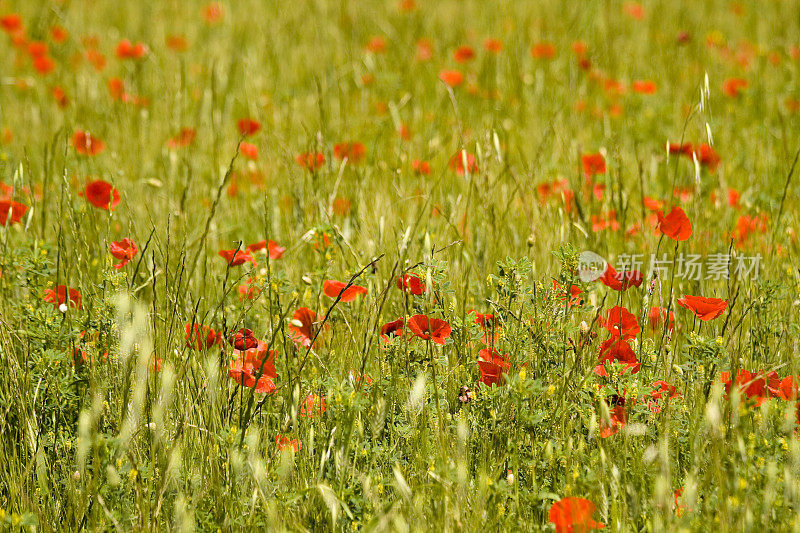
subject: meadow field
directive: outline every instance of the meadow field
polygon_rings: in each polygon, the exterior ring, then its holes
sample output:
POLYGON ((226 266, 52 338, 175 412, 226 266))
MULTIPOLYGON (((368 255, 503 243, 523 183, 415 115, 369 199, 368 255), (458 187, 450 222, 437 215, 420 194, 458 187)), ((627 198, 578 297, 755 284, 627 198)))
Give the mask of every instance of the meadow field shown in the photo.
POLYGON ((0 529, 34 531, 648 531, 800 531, 799 266, 800 0, 585 0, 201 0, 0 0, 0 529))

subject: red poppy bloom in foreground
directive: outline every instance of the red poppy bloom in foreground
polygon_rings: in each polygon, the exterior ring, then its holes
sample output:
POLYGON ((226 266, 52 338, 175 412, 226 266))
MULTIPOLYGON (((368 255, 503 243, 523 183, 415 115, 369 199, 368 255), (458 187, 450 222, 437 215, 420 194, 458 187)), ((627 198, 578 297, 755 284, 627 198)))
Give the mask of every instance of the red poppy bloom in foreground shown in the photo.
POLYGON ((192 349, 200 351, 208 349, 221 342, 222 334, 216 332, 211 328, 204 325, 187 323, 185 326, 185 335, 186 347, 192 349))
POLYGON ((413 274, 406 274, 398 279, 396 284, 399 289, 415 295, 422 295, 425 291, 425 284, 419 277, 413 274))
POLYGON ((607 311, 605 317, 600 317, 599 322, 601 326, 606 328, 613 337, 621 337, 626 340, 631 340, 639 333, 640 329, 636 316, 631 313, 624 307, 616 306, 607 311))
POLYGON ((88 202, 97 208, 111 211, 119 205, 120 201, 119 191, 111 184, 103 180, 97 180, 87 184, 84 191, 84 195, 88 202))
POLYGON ((602 276, 598 278, 601 283, 614 290, 621 291, 625 291, 632 286, 639 287, 643 281, 643 275, 640 271, 636 270, 625 271, 621 273, 617 271, 609 264, 602 276))
POLYGON ((234 349, 233 355, 237 358, 230 363, 229 376, 238 383, 246 387, 251 388, 257 393, 274 393, 277 389, 273 380, 278 376, 274 363, 275 350, 268 350, 267 344, 258 340, 256 347, 244 350, 234 349))
POLYGON ((479 171, 477 164, 475 155, 462 150, 452 156, 449 163, 449 168, 455 171, 458 176, 462 176, 465 172, 465 168, 471 173, 475 173, 479 171), (464 166, 466 161, 466 167, 464 166))
POLYGON ((27 212, 29 208, 25 205, 8 199, 2 199, 0 202, 0 225, 4 226, 16 224, 21 222, 22 218, 27 212))
POLYGON ((89 132, 83 131, 77 131, 73 134, 72 143, 78 153, 82 155, 91 156, 95 156, 104 150, 105 146, 104 142, 91 135, 89 132))
POLYGON ((323 282, 323 291, 326 296, 334 299, 339 297, 340 301, 347 303, 352 302, 357 296, 366 294, 367 290, 364 286, 352 285, 347 288, 347 284, 343 282, 334 280, 327 280, 323 282))
POLYGON ((385 324, 381 327, 380 334, 385 344, 388 344, 391 340, 393 338, 402 336, 403 330, 404 319, 401 317, 396 320, 385 324))
POLYGON ((241 135, 246 136, 250 136, 255 134, 261 129, 261 125, 259 121, 252 119, 248 118, 244 118, 237 121, 237 127, 241 135))
POLYGON ((296 161, 301 167, 311 171, 317 170, 323 166, 325 161, 324 154, 317 152, 319 153, 303 153, 296 156, 296 161))
POLYGON ((325 398, 311 393, 305 400, 301 406, 299 413, 299 416, 309 418, 315 418, 320 416, 326 411, 326 405, 325 398))
POLYGON ((478 364, 481 375, 480 382, 488 386, 499 385, 503 384, 504 376, 510 367, 510 363, 507 358, 494 349, 483 349, 479 351, 479 357, 478 364))
POLYGON ((692 235, 693 231, 691 223, 682 208, 675 206, 665 217, 662 211, 657 212, 659 230, 665 235, 670 238, 677 241, 685 241, 692 235))
POLYGON ((549 521, 555 525, 555 529, 557 533, 570 533, 587 532, 592 529, 603 529, 605 525, 595 521, 591 517, 595 510, 595 505, 589 500, 583 498, 571 497, 567 497, 553 503, 549 511, 548 517, 549 521))
POLYGON ((311 346, 311 342, 314 335, 314 325, 318 318, 317 314, 313 311, 306 307, 300 307, 293 315, 289 328, 293 333, 293 340, 305 347, 311 346))
POLYGON ((121 241, 115 241, 110 244, 110 252, 112 256, 122 261, 113 267, 119 269, 123 268, 138 252, 138 247, 130 238, 125 238, 121 241))
POLYGON ((685 295, 684 297, 677 300, 678 305, 690 310, 699 318, 703 321, 708 321, 720 316, 728 306, 728 300, 689 295, 685 295))
POLYGON ((587 176, 591 176, 599 174, 606 174, 606 162, 604 156, 600 153, 594 153, 592 154, 585 154, 581 156, 581 161, 584 173, 587 176))
POLYGON ((451 332, 451 326, 445 321, 440 319, 430 318, 425 315, 416 315, 408 320, 408 326, 412 333, 423 340, 431 340, 436 343, 444 345, 451 332))
POLYGON ((607 361, 617 362, 624 365, 634 373, 639 373, 640 365, 635 353, 626 340, 620 337, 611 337, 601 344, 599 353, 601 365, 607 361))
POLYGON ((464 74, 457 70, 442 70, 439 74, 439 79, 443 82, 450 87, 456 87, 462 84, 464 80, 464 74))
POLYGON ((82 297, 79 291, 73 288, 69 288, 64 285, 60 285, 55 289, 45 289, 43 297, 44 301, 52 304, 57 309, 62 304, 66 304, 68 299, 70 306, 80 309, 82 308, 82 297))
POLYGON ((256 261, 249 252, 241 250, 231 249, 233 250, 220 250, 218 253, 219 256, 225 259, 229 266, 238 266, 243 264, 246 262, 250 262, 254 265, 256 265, 256 261))
POLYGON ((346 158, 352 162, 358 162, 363 160, 366 154, 366 148, 362 143, 356 142, 342 142, 344 143, 339 143, 334 146, 334 156, 338 159, 342 160, 346 158))
POLYGON ((259 341, 253 334, 252 330, 245 328, 240 328, 231 340, 231 342, 236 350, 248 350, 257 347, 259 343, 259 341))

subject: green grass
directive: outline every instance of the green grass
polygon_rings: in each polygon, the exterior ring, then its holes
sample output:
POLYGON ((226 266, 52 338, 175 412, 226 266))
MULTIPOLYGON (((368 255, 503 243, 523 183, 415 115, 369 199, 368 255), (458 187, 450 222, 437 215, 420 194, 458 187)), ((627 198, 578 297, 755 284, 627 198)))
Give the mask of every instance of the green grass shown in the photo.
POLYGON ((15 189, 0 195, 30 207, 19 223, 0 227, 0 525, 41 530, 273 530, 554 531, 547 515, 554 502, 572 495, 595 503, 593 518, 613 531, 800 531, 800 448, 797 401, 773 398, 762 403, 721 385, 720 373, 744 370, 798 377, 798 184, 792 169, 800 143, 800 2, 643 1, 644 18, 631 17, 632 4, 612 1, 441 0, 404 12, 395 0, 222 1, 222 19, 204 21, 205 2, 181 0, 150 2, 0 0, 0 15, 20 13, 28 41, 47 41, 55 70, 43 76, 9 33, 0 33, 0 181, 15 189), (728 270, 728 278, 689 280, 673 271, 654 279, 645 260, 643 284, 623 292, 577 279, 577 254, 593 250, 618 267, 625 254, 762 256, 757 281, 728 270), (601 378, 593 372, 608 334, 598 319, 617 304, 632 311, 642 328, 631 342, 642 370, 601 378), (245 327, 275 351, 275 393, 258 394, 229 377, 233 334, 245 327), (497 348, 510 363, 498 386, 479 384, 482 335, 472 310, 498 317, 497 348), (403 337, 385 345, 378 332, 384 323, 419 314, 446 320, 453 330, 445 346, 414 338, 406 324, 403 337), (655 230, 644 197, 683 207, 694 233, 680 244, 655 230), (266 239, 287 248, 282 258, 230 267, 217 253, 266 239), (686 294, 723 298, 730 303, 721 317, 703 323, 676 302, 686 294), (666 150, 667 142, 712 143, 722 162, 715 171, 666 150), (293 341, 292 316, 302 306, 317 312, 319 337, 311 349, 293 341), (86 183, 101 179, 112 183, 122 200, 112 212, 96 208, 83 195, 86 183), (205 351, 186 344, 185 325, 209 325, 227 340, 205 351), (348 304, 324 295, 324 280, 351 281, 369 291, 348 304), (592 179, 606 189, 594 196, 581 167, 581 155, 603 152, 608 170, 592 179), (44 299, 59 284, 80 290, 83 306, 60 310, 44 299), (655 413, 643 399, 661 379, 681 392, 655 413), (628 423, 614 435, 602 437, 615 396, 624 397, 628 423), (106 143, 95 157, 77 154, 71 139, 83 129, 106 143), (137 242, 139 253, 121 270, 108 245, 127 237, 137 242), (669 307, 675 316, 675 330, 647 326, 650 306, 669 307), (140 59, 118 59, 114 52, 122 39, 145 43, 150 52, 140 59), (363 161, 342 161, 333 154, 336 143, 363 142, 363 161), (457 176, 449 163, 462 149, 476 156, 478 170, 457 176), (430 290, 419 296, 398 290, 397 278, 416 273, 430 290), (561 180, 576 193, 569 210, 561 191, 547 197, 538 186, 561 180), (324 153, 324 165, 310 173, 294 160, 307 151, 324 153), (438 77, 443 69, 463 71, 465 83, 450 90, 438 77), (197 130, 191 145, 173 149, 166 144, 186 127, 197 130), (325 398, 324 414, 302 417, 308 395, 325 398), (236 121, 249 117, 261 122, 259 133, 242 139, 236 121), (531 46, 547 41, 556 47, 553 59, 531 57, 531 46), (737 98, 724 93, 723 83, 741 77, 749 83, 737 98), (461 44, 474 47, 476 58, 459 65, 452 54, 461 44), (582 289, 580 305, 568 306, 563 291, 572 282, 582 289), (299 451, 278 450, 277 434, 303 442, 299 451), (635 80, 653 80, 658 92, 642 95, 631 89, 635 80), (572 42, 584 41, 591 67, 582 68, 572 42), (258 147, 255 162, 236 152, 241 141, 258 147), (482 48, 485 38, 499 38, 504 48, 496 55, 482 48), (122 79, 126 98, 112 98, 110 79, 122 79), (744 216, 759 217, 746 237, 737 228, 744 216), (431 59, 420 60, 418 40, 429 39, 431 59), (188 42, 182 53, 166 45, 177 34, 188 42), (414 159, 430 162, 430 175, 415 174, 414 159), (385 39, 383 52, 366 50, 375 36, 385 39), (597 226, 613 210, 620 227, 597 226), (50 34, 56 24, 69 34, 60 44, 50 34), (69 100, 61 107, 52 94, 57 86, 69 100), (741 194, 736 208, 726 202, 731 189, 741 194), (249 284, 257 295, 242 299, 239 288, 249 284), (86 57, 106 56, 100 71, 86 57), (76 349, 89 360, 74 364, 76 349))

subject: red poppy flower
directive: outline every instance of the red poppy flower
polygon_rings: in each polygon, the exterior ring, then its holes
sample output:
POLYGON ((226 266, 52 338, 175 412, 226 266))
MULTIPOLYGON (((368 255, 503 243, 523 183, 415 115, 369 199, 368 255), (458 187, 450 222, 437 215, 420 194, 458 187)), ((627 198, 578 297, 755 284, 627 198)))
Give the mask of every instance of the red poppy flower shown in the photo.
POLYGON ((396 320, 383 325, 380 330, 380 334, 385 344, 388 344, 393 338, 402 336, 403 332, 404 319, 401 317, 396 320))
POLYGON ((284 435, 278 434, 275 438, 275 442, 277 443, 279 450, 283 451, 284 450, 290 449, 295 452, 299 452, 302 448, 302 442, 298 439, 290 439, 284 435))
POLYGON ((657 414, 661 412, 663 403, 659 400, 668 399, 672 399, 681 396, 681 394, 676 387, 662 380, 660 380, 653 383, 653 389, 650 394, 650 399, 647 400, 648 406, 651 412, 657 414))
POLYGON ((324 165, 325 159, 324 154, 318 152, 316 153, 303 153, 296 156, 296 161, 301 167, 311 171, 319 169, 324 165))
MULTIPOLYGON (((752 400, 754 399, 757 407, 767 400, 767 385, 764 376, 748 371, 744 369, 740 369, 737 374, 735 383, 741 394, 752 400)), ((725 385, 726 393, 730 393, 733 384, 729 372, 720 372, 720 379, 725 385)))
POLYGON ((127 39, 124 39, 118 43, 116 50, 116 56, 121 59, 140 59, 149 53, 147 46, 140 42, 134 43, 127 39))
POLYGON ((665 217, 662 210, 657 213, 659 230, 665 235, 674 240, 679 241, 685 241, 692 235, 693 231, 691 223, 682 208, 675 206, 665 217))
POLYGON ((592 154, 585 154, 581 156, 581 160, 583 171, 586 176, 591 176, 599 174, 606 174, 606 162, 604 156, 600 153, 594 153, 592 154))
POLYGON ((334 280, 327 280, 323 282, 323 291, 325 295, 333 299, 339 297, 340 301, 347 303, 352 302, 357 296, 366 294, 367 290, 364 286, 352 285, 347 288, 347 284, 343 282, 334 280))
POLYGON ((230 362, 229 375, 238 383, 246 387, 251 388, 257 393, 274 393, 277 389, 273 380, 278 376, 274 363, 275 351, 269 350, 267 344, 258 340, 256 346, 245 350, 234 349, 233 354, 236 359, 230 362))
POLYGON ((233 250, 220 250, 218 253, 219 256, 225 259, 229 266, 238 266, 243 264, 246 262, 251 262, 255 267, 256 261, 249 252, 241 250, 231 249, 233 250))
POLYGON ((48 47, 46 43, 39 41, 31 41, 28 45, 27 50, 29 55, 34 58, 39 57, 46 56, 48 53, 48 47))
POLYGON ((721 160, 720 156, 717 153, 714 148, 709 145, 704 143, 694 149, 694 152, 701 166, 708 168, 709 172, 714 173, 716 170, 721 160))
POLYGON ((252 143, 242 142, 239 147, 239 152, 246 158, 252 160, 258 160, 258 147, 252 143))
POLYGON ((82 309, 82 297, 79 291, 73 288, 69 288, 64 285, 60 285, 53 289, 47 289, 44 291, 43 298, 45 302, 50 303, 57 309, 62 304, 66 304, 68 299, 69 305, 78 309, 82 309))
POLYGON ((251 244, 246 247, 246 251, 253 253, 266 249, 268 252, 271 260, 275 260, 279 259, 283 256, 286 249, 280 246, 273 240, 266 241, 265 239, 256 243, 251 244))
POLYGON ((598 278, 601 283, 614 290, 621 291, 625 291, 632 286, 639 287, 643 281, 643 274, 637 270, 625 271, 621 273, 618 272, 609 264, 602 276, 598 278))
POLYGON ((120 201, 120 195, 118 190, 111 184, 103 180, 96 180, 87 184, 84 191, 84 195, 88 202, 97 208, 111 211, 119 205, 120 201))
POLYGON ((427 175, 431 173, 430 164, 426 161, 416 159, 412 159, 412 168, 416 174, 423 175, 427 175))
POLYGON ((599 320, 600 325, 608 330, 612 337, 621 337, 625 340, 633 340, 639 332, 640 328, 636 316, 623 307, 615 306, 607 311, 605 317, 600 317, 599 320))
POLYGON ((166 47, 175 52, 185 52, 188 48, 188 44, 186 38, 182 35, 168 35, 165 39, 166 47))
POLYGON ((21 223, 22 218, 28 211, 29 207, 23 204, 7 199, 0 199, 0 225, 5 226, 21 223))
POLYGON ((719 317, 728 306, 728 300, 689 295, 685 295, 684 297, 677 300, 678 305, 690 310, 699 318, 703 321, 708 321, 713 319, 719 317))
POLYGON ((450 87, 454 88, 460 85, 464 82, 464 74, 457 70, 442 70, 439 74, 439 79, 443 82, 450 87))
POLYGON ((259 341, 253 334, 252 330, 245 328, 239 329, 231 340, 231 344, 233 344, 234 348, 238 350, 247 350, 258 346, 259 341))
MULTIPOLYGON (((569 303, 566 305, 571 308, 577 305, 581 305, 583 301, 580 295, 583 291, 576 285, 571 285, 570 288, 569 303)), ((567 302, 567 297, 564 287, 554 279, 553 282, 553 289, 556 299, 561 302, 567 302)))
POLYGON ((617 405, 609 410, 609 420, 600 420, 600 438, 607 438, 617 433, 626 425, 627 419, 627 413, 623 405, 617 405))
POLYGON ((408 326, 413 334, 423 340, 431 340, 436 343, 444 345, 451 332, 451 327, 446 321, 439 319, 432 319, 425 315, 416 315, 408 320, 408 326))
POLYGON ((499 39, 493 38, 488 38, 483 42, 483 46, 486 51, 496 54, 498 54, 502 51, 503 47, 502 43, 499 39))
POLYGON ((346 158, 353 163, 362 161, 366 154, 366 148, 362 143, 356 142, 342 142, 344 143, 339 143, 334 146, 334 156, 338 159, 342 160, 346 158))
POLYGON ((626 14, 627 15, 636 20, 640 20, 644 18, 645 14, 644 8, 641 4, 634 2, 627 2, 623 5, 623 9, 626 14))
POLYGON ((632 87, 635 92, 642 94, 655 94, 657 91, 657 85, 654 81, 650 80, 638 80, 633 82, 632 87))
POLYGON ((693 145, 690 143, 679 144, 675 143, 668 143, 668 150, 670 154, 678 154, 687 156, 691 157, 693 150, 693 145))
POLYGON ((452 156, 449 163, 449 168, 455 171, 458 176, 463 176, 465 171, 465 160, 466 162, 466 168, 471 173, 476 173, 479 171, 477 164, 475 155, 462 150, 452 156))
POLYGON ((383 53, 386 47, 386 42, 384 38, 380 36, 373 36, 370 40, 365 47, 366 50, 373 53, 383 53))
POLYGON ((130 238, 124 238, 123 240, 110 243, 110 252, 112 256, 122 261, 113 267, 119 269, 123 268, 138 252, 138 247, 130 238))
POLYGON ((326 405, 325 398, 311 393, 304 401, 299 412, 299 416, 309 418, 315 418, 320 416, 326 411, 326 405))
POLYGON ((510 363, 507 358, 494 349, 487 349, 479 350, 479 357, 478 364, 481 375, 480 382, 488 386, 499 385, 503 384, 504 376, 510 367, 510 363))
POLYGON ((242 136, 251 136, 256 134, 261 129, 261 125, 259 121, 252 119, 248 118, 245 118, 238 120, 237 125, 239 131, 242 136))
POLYGON ((587 499, 574 497, 567 497, 553 503, 549 511, 548 517, 549 521, 555 525, 556 533, 571 533, 586 532, 592 529, 602 529, 606 525, 594 521, 591 517, 595 510, 595 505, 587 499))
POLYGON ((189 146, 193 143, 196 136, 196 129, 188 127, 186 128, 182 128, 180 132, 177 136, 170 138, 167 142, 167 146, 172 149, 189 146))
POLYGON ((13 34, 19 32, 23 27, 22 18, 19 14, 15 13, 11 13, 0 16, 0 28, 5 32, 9 34, 13 34))
POLYGON ((611 337, 601 344, 599 354, 601 364, 610 361, 623 364, 634 373, 639 373, 640 365, 635 353, 626 340, 621 337, 611 337))
MULTIPOLYGON (((652 332, 656 332, 660 327, 666 317, 667 312, 666 308, 653 306, 650 310, 649 315, 649 327, 652 332)), ((670 333, 673 329, 674 323, 674 315, 670 310, 669 315, 669 322, 668 326, 670 333)))
POLYGON ((732 98, 736 98, 740 95, 742 90, 747 88, 749 84, 747 80, 742 78, 729 78, 724 81, 722 88, 724 94, 732 98))
POLYGON ((224 11, 222 6, 219 2, 210 2, 204 7, 202 11, 202 15, 205 21, 209 24, 213 24, 218 22, 222 20, 224 16, 224 11))
POLYGON ((542 42, 535 44, 531 47, 530 52, 531 56, 535 59, 550 59, 554 58, 556 54, 556 50, 555 46, 551 43, 547 42, 542 42))
POLYGON ((222 334, 216 332, 210 327, 198 324, 187 323, 185 326, 185 339, 186 347, 191 349, 200 351, 208 349, 220 343, 222 338, 222 334))
POLYGON ((425 291, 425 284, 419 277, 413 274, 407 274, 397 279, 396 285, 399 289, 415 295, 422 295, 425 291))
POLYGON ((790 401, 796 401, 800 395, 798 384, 793 376, 790 375, 782 379, 774 393, 772 389, 769 390, 777 397, 790 401))
POLYGON ((33 65, 36 71, 43 75, 49 74, 54 70, 56 65, 54 60, 48 56, 42 56, 40 57, 35 57, 33 60, 33 65))
POLYGON ((313 311, 305 307, 300 307, 293 315, 289 328, 293 333, 293 340, 305 347, 309 347, 314 336, 314 325, 318 318, 317 314, 313 311))
POLYGON ((73 134, 72 143, 78 153, 82 155, 91 156, 95 156, 104 150, 105 146, 104 142, 91 135, 89 132, 83 131, 77 131, 73 134))
POLYGON ((454 51, 453 57, 455 61, 461 63, 465 62, 470 61, 475 58, 475 52, 473 48, 465 45, 461 46, 454 51))

